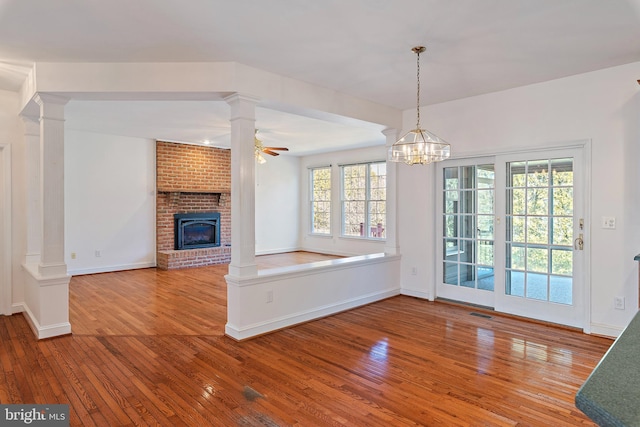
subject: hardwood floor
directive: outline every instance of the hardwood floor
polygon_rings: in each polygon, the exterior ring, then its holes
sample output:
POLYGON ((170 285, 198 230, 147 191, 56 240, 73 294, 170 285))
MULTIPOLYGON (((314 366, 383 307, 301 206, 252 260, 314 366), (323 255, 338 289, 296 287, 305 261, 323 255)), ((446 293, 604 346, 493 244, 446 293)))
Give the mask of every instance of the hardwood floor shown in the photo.
POLYGON ((70 313, 73 335, 36 341, 23 316, 0 317, 0 403, 69 403, 71 410, 71 426, 115 426, 150 425, 173 426, 384 426, 407 425, 486 426, 555 426, 594 425, 573 406, 574 394, 613 341, 572 331, 495 315, 488 318, 471 315, 473 309, 400 296, 240 343, 224 336, 227 265, 166 272, 151 269, 73 277, 70 286, 70 313))

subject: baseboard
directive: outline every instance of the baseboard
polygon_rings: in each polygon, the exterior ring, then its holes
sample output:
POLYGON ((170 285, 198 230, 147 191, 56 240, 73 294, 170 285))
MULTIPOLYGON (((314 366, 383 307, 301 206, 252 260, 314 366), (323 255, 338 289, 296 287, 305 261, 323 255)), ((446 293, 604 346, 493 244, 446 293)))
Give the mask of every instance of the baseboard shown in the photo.
POLYGON ((30 327, 38 339, 43 339, 66 335, 71 333, 71 326, 69 322, 67 322, 51 325, 45 327, 41 326, 29 308, 23 304, 23 312, 30 327))
POLYGON ((24 303, 16 303, 12 304, 12 314, 15 314, 22 313, 25 311, 25 307, 24 303))
POLYGON ((358 307, 395 296, 400 295, 400 288, 375 293, 329 305, 312 309, 305 312, 296 313, 283 317, 278 318, 241 328, 235 326, 227 323, 225 327, 225 334, 236 340, 240 341, 255 337, 299 324, 314 320, 358 307))
POLYGON ((614 326, 603 324, 591 323, 591 327, 590 334, 594 335, 598 335, 607 337, 616 338, 623 332, 624 328, 612 327, 614 326))
POLYGON ((88 274, 93 274, 111 272, 130 270, 156 267, 156 262, 142 262, 144 263, 122 264, 124 265, 104 266, 98 267, 79 269, 68 269, 67 272, 69 275, 74 276, 88 274))
POLYGON ((429 293, 412 289, 402 288, 401 290, 401 294, 404 295, 414 297, 431 301, 433 301, 433 299, 429 293))
POLYGON ((256 251, 255 254, 256 256, 265 255, 279 254, 283 253, 294 252, 302 251, 304 250, 298 247, 291 247, 289 248, 285 248, 275 249, 256 251))

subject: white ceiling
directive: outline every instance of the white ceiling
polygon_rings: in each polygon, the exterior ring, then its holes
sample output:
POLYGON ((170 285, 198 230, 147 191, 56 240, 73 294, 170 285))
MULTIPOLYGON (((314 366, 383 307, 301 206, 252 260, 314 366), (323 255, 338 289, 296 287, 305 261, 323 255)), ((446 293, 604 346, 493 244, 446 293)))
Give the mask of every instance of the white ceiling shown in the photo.
MULTIPOLYGON (((425 44, 421 72, 423 105, 462 98, 633 62, 640 61, 640 0, 325 0, 319 1, 265 0, 0 0, 0 89, 16 90, 33 62, 138 62, 233 61, 335 90, 400 109, 415 107, 415 56, 410 50, 414 45, 425 44)), ((72 101, 67 110, 69 127, 142 137, 199 142, 208 138, 224 144, 228 139, 227 104, 201 102, 181 103, 72 101)), ((257 127, 264 130, 265 144, 291 145, 294 154, 384 142, 377 128, 353 128, 266 110, 257 112, 257 127), (311 145, 296 149, 304 141, 311 145)))

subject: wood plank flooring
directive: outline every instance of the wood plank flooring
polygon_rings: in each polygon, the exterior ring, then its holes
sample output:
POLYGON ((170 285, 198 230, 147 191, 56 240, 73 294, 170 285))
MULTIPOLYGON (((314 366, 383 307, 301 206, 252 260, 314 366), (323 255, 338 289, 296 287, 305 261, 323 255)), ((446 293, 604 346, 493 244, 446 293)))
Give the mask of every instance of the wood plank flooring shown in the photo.
POLYGON ((594 425, 573 405, 574 394, 613 341, 572 331, 495 315, 487 318, 471 315, 472 309, 400 296, 240 343, 224 336, 227 265, 164 272, 152 269, 73 277, 70 286, 70 313, 73 335, 36 341, 23 316, 0 317, 0 403, 69 403, 71 410, 71 426, 123 426, 146 425, 175 426, 399 426, 411 425, 480 426, 559 426, 594 425))

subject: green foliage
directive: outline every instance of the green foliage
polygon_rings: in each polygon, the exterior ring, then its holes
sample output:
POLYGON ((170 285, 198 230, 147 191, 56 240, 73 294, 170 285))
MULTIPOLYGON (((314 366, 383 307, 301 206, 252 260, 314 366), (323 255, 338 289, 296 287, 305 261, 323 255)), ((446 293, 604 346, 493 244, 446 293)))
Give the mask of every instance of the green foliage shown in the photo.
POLYGON ((331 168, 325 168, 311 169, 312 202, 311 200, 312 220, 312 233, 330 234, 331 202, 331 168))
POLYGON ((351 236, 384 237, 384 230, 386 226, 386 162, 381 162, 366 164, 348 165, 342 167, 343 191, 342 197, 343 203, 343 234, 351 236), (375 230, 375 235, 371 233, 375 230))

